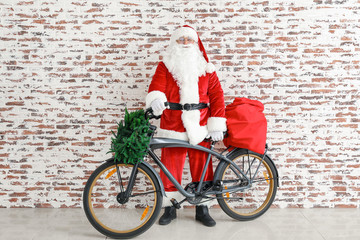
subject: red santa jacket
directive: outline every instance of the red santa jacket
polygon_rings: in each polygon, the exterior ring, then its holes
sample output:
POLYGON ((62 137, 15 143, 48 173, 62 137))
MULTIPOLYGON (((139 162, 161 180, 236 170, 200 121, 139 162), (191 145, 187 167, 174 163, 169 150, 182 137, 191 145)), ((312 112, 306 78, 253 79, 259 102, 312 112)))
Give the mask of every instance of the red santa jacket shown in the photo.
MULTIPOLYGON (((150 107, 153 100, 160 98, 164 101, 183 104, 188 103, 205 103, 209 104, 209 108, 188 111, 182 110, 175 110, 165 109, 162 114, 158 136, 163 137, 179 139, 187 141, 194 145, 198 144, 207 136, 208 132, 219 131, 226 131, 226 127, 225 108, 223 92, 218 78, 214 68, 208 67, 206 73, 200 77, 197 84, 187 84, 176 81, 163 62, 160 62, 153 77, 152 81, 149 87, 148 95, 146 97, 146 108, 150 107)), ((154 113, 159 116, 162 113, 154 113)))

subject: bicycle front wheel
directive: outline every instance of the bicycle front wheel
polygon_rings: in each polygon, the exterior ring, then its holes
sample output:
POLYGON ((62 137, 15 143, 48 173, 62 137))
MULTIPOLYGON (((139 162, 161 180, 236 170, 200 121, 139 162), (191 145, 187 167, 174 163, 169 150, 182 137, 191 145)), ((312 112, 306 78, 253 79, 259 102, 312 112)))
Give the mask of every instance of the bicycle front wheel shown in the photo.
POLYGON ((220 170, 220 177, 223 184, 223 189, 225 190, 240 186, 244 186, 248 185, 248 187, 241 191, 231 192, 217 195, 219 205, 226 214, 235 219, 243 221, 252 220, 260 216, 266 212, 271 205, 275 197, 277 188, 277 176, 275 168, 271 161, 267 156, 262 161, 262 156, 256 153, 247 154, 243 151, 237 154, 232 160, 252 182, 249 186, 246 180, 234 167, 229 164, 224 164, 220 170))
POLYGON ((131 164, 116 164, 113 162, 106 162, 94 171, 90 177, 85 187, 83 199, 85 213, 89 221, 98 231, 107 236, 113 238, 129 238, 134 237, 142 233, 152 226, 160 212, 162 203, 162 196, 159 184, 156 177, 148 167, 143 164, 139 164, 134 185, 128 199, 124 199, 120 193, 126 190, 133 167, 131 164))

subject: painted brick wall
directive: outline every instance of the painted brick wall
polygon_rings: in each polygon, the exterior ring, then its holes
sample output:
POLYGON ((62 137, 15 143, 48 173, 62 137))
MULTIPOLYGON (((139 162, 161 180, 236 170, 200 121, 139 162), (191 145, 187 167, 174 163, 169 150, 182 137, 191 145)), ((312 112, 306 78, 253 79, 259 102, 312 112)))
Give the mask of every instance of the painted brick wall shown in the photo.
MULTIPOLYGON (((261 100, 264 104, 269 126, 268 141, 271 147, 269 153, 274 160, 281 176, 280 187, 275 203, 279 207, 360 207, 359 123, 360 51, 360 1, 333 0, 273 1, 246 0, 190 1, 107 0, 69 1, 41 0, 1 0, 0 8, 0 207, 80 207, 83 186, 88 176, 109 154, 111 132, 123 115, 125 106, 131 109, 144 108, 144 97, 156 66, 173 30, 179 25, 188 24, 198 29, 211 61, 216 65, 228 104, 236 95, 261 100)), ((184 181, 190 180, 187 168, 184 181)))

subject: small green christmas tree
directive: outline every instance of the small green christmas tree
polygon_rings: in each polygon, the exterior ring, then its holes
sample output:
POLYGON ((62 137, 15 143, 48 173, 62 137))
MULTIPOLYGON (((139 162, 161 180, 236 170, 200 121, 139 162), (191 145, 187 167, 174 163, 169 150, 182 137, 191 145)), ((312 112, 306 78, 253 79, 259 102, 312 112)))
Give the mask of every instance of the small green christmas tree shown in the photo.
POLYGON ((125 108, 125 120, 118 123, 117 135, 112 131, 114 138, 111 139, 112 142, 111 147, 109 152, 115 153, 114 160, 120 162, 128 164, 134 164, 138 162, 142 161, 147 152, 147 148, 150 142, 150 135, 152 131, 149 127, 150 125, 149 120, 145 118, 145 114, 143 109, 135 111, 130 113, 125 108))

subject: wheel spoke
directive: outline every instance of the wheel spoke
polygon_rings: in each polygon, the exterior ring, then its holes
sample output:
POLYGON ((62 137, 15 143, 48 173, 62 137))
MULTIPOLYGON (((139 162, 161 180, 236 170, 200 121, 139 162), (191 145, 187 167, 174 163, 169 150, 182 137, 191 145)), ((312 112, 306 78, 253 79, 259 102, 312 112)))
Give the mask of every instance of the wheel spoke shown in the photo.
POLYGON ((132 190, 132 195, 127 198, 120 193, 125 193, 133 167, 130 165, 110 163, 106 163, 97 169, 90 178, 85 188, 84 195, 84 209, 91 224, 98 230, 109 237, 120 238, 127 238, 135 236, 144 231, 153 224, 160 211, 161 207, 162 198, 156 178, 148 169, 139 166, 132 190))
MULTIPOLYGON (((276 191, 274 174, 266 159, 263 160, 261 155, 251 154, 244 153, 234 158, 233 161, 237 166, 241 166, 246 175, 249 176, 250 181, 250 185, 243 185, 247 187, 240 190, 234 191, 230 191, 226 193, 217 195, 219 203, 222 209, 230 216, 240 220, 247 220, 258 216, 265 212, 272 202, 276 191), (258 172, 262 172, 263 176, 259 176, 258 172)), ((224 185, 224 189, 229 190, 239 187, 239 183, 241 184, 245 183, 232 167, 228 165, 223 167, 222 174, 222 180, 224 185)))

